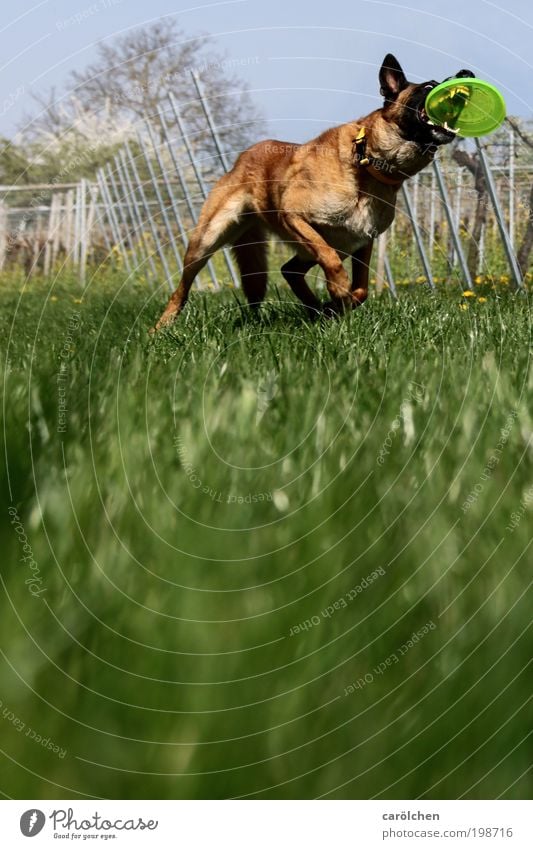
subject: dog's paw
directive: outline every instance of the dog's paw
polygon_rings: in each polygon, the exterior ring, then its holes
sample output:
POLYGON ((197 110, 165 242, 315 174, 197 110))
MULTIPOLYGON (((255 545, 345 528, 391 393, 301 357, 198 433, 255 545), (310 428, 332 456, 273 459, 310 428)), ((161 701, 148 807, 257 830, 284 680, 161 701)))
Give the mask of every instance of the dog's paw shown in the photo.
POLYGON ((339 315, 338 307, 336 301, 331 300, 322 304, 321 312, 321 316, 326 319, 338 317, 339 315))
POLYGON ((353 308, 353 304, 352 300, 337 299, 333 299, 322 304, 322 316, 326 318, 337 318, 348 312, 353 308))
POLYGON ((153 327, 148 331, 150 335, 153 335, 159 331, 170 326, 175 320, 178 314, 178 311, 174 309, 171 309, 167 308, 153 327))
POLYGON ((304 309, 305 315, 308 321, 313 322, 317 320, 322 317, 323 313, 323 306, 321 303, 316 306, 312 305, 305 305, 304 309))

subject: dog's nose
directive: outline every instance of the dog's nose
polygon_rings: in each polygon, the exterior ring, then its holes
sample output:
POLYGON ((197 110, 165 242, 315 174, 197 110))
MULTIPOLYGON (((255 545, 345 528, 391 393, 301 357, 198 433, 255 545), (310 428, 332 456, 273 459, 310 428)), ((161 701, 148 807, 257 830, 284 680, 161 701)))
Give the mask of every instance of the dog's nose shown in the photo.
POLYGON ((462 69, 451 77, 445 78, 442 82, 446 82, 453 79, 462 78, 475 78, 475 74, 467 69, 462 69))

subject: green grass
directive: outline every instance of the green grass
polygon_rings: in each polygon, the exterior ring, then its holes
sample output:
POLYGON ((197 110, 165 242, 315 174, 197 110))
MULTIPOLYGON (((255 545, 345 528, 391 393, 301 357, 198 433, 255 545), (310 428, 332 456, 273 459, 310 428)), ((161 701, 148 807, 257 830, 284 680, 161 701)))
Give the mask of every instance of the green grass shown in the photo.
POLYGON ((113 797, 117 798, 262 797, 525 798, 531 796, 531 503, 531 330, 528 297, 490 291, 485 304, 471 298, 463 311, 458 288, 430 294, 422 287, 404 291, 396 304, 385 294, 339 322, 308 324, 281 286, 258 321, 248 320, 234 293, 194 296, 175 328, 151 340, 146 332, 165 298, 116 279, 92 281, 79 305, 74 283, 1 285, 1 338, 6 357, 2 529, 3 614, 0 620, 2 793, 17 798, 113 797), (58 433, 58 375, 63 361, 67 430, 58 433), (24 583, 32 574, 21 545, 27 539, 37 584, 24 583), (65 752, 53 753, 32 737, 36 733, 65 752), (429 624, 425 633, 404 650, 409 637, 429 624), (62 358, 70 321, 72 343, 62 358))

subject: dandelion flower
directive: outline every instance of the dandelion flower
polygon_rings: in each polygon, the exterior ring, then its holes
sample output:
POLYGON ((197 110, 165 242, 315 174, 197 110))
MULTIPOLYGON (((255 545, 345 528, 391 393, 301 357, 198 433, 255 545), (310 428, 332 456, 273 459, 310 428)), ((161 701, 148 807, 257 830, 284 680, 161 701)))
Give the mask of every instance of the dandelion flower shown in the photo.
POLYGON ((479 303, 485 303, 487 300, 487 298, 485 297, 479 297, 478 300, 479 303))
POLYGON ((475 295, 475 293, 471 290, 465 290, 463 293, 463 297, 469 298, 470 297, 474 297, 475 295))

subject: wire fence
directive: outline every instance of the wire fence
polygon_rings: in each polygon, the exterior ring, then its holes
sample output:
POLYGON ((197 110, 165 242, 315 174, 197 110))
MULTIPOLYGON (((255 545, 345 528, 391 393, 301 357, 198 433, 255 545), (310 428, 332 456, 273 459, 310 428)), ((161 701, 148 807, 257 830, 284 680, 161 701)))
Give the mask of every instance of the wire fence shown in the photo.
MULTIPOLYGON (((50 272, 66 265, 74 267, 83 285, 89 268, 111 261, 153 286, 164 282, 173 290, 181 274, 185 248, 204 201, 216 179, 230 168, 230 160, 220 140, 200 78, 193 72, 193 79, 205 119, 205 133, 189 132, 176 101, 172 96, 137 130, 135 138, 124 143, 110 162, 98 170, 93 181, 83 179, 76 183, 0 187, 0 270, 19 264, 28 275, 50 272)), ((515 287, 522 287, 526 270, 518 264, 517 249, 532 226, 533 169, 520 138, 510 128, 504 152, 484 147, 477 140, 475 149, 478 177, 469 169, 447 161, 445 168, 437 162, 401 187, 395 221, 388 232, 379 237, 373 273, 378 288, 384 285, 395 295, 398 283, 418 281, 433 287, 442 280, 456 278, 465 289, 471 288, 476 277, 495 270, 506 275, 515 287), (481 199, 479 176, 484 187, 481 199)), ((219 257, 210 261, 197 280, 197 287, 218 289, 225 284, 239 287, 239 279, 230 251, 226 248, 219 257)))

